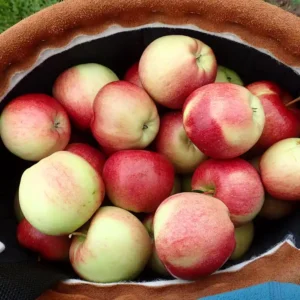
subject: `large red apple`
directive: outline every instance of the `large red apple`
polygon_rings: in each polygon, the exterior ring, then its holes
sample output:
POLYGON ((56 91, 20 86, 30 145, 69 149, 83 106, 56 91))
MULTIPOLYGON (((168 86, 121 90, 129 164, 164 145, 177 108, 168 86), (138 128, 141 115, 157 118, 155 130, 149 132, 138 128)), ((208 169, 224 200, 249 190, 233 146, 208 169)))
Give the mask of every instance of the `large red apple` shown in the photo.
POLYGON ((130 211, 150 213, 155 211, 159 204, 171 194, 174 183, 174 169, 171 163, 161 154, 145 150, 124 150, 117 152, 108 158, 104 166, 103 173, 103 177, 108 197, 114 205, 130 211))
POLYGON ((66 147, 69 141, 71 132, 70 122, 66 112, 60 103, 53 98, 44 94, 27 94, 14 99, 6 105, 1 115, 0 123, 1 131, 1 137, 4 144, 8 150, 17 156, 25 160, 32 161, 38 161, 48 156, 57 151, 62 150, 66 147))
POLYGON ((184 105, 183 112, 183 124, 188 137, 203 153, 210 157, 220 159, 228 159, 237 157, 245 153, 257 142, 261 135, 264 127, 265 119, 263 108, 259 99, 248 91, 245 87, 230 83, 212 83, 204 86, 196 90, 188 97, 184 105))
POLYGON ((91 126, 93 135, 106 152, 110 154, 119 150, 132 149, 142 149, 147 147, 155 138, 159 129, 160 120, 155 103, 143 89, 131 83, 124 81, 119 81, 108 84, 102 88, 96 97, 94 104, 94 117, 91 126))
POLYGON ((170 274, 178 278, 188 280, 195 280, 212 273, 216 271, 229 259, 235 248, 234 226, 230 219, 228 209, 224 203, 216 198, 205 195, 189 192, 191 193, 180 193, 169 197, 160 205, 155 213, 154 220, 154 235, 156 251, 158 256, 170 274))
POLYGON ((199 40, 188 36, 178 35, 169 35, 158 38, 151 43, 144 51, 139 62, 139 75, 143 86, 155 101, 171 109, 181 109, 186 98, 192 92, 196 89, 204 85, 215 81, 217 72, 217 64, 215 56, 211 48, 199 40))
POLYGON ((74 66, 61 73, 56 80, 53 87, 53 96, 59 100, 67 111, 69 116, 73 123, 78 129, 85 130, 89 129, 93 113, 93 104, 95 97, 101 88, 110 82, 117 81, 118 79, 117 75, 110 69, 102 65, 94 63, 87 63, 74 66))
POLYGON ((202 162, 207 158, 190 140, 187 136, 183 124, 183 116, 182 112, 170 112, 166 114, 161 118, 160 129, 155 141, 156 151, 164 155, 171 161, 174 166, 177 173, 190 173, 194 171, 198 165, 202 162))
POLYGON ((255 218, 261 209, 264 201, 264 188, 258 173, 250 163, 239 158, 228 160, 218 160, 210 159, 202 163, 195 171, 192 178, 192 190, 200 192, 217 198, 224 202, 229 209, 232 221, 237 225, 240 225, 248 222, 255 218))
POLYGON ((35 228, 24 218, 18 225, 17 230, 17 239, 21 246, 30 250, 39 253, 42 259, 53 261, 64 261, 68 259, 69 255, 69 249, 71 244, 71 240, 68 235, 58 236, 53 236, 44 234, 39 231, 35 228))
POLYGON ((106 159, 103 153, 102 153, 97 149, 87 144, 83 143, 72 143, 67 146, 65 150, 69 151, 82 157, 92 165, 96 171, 100 174, 102 174, 102 172, 105 162, 106 159))
POLYGON ((260 138, 254 147, 258 151, 262 152, 271 146, 278 141, 287 138, 293 137, 297 137, 300 132, 299 121, 294 113, 285 106, 284 101, 286 101, 284 97, 286 94, 278 85, 272 82, 268 81, 258 81, 260 82, 255 82, 247 86, 247 89, 261 100, 263 107, 265 115, 265 123, 264 128, 262 134, 260 138))
POLYGON ((139 68, 139 64, 140 63, 136 62, 127 70, 124 76, 124 80, 132 83, 142 88, 143 87, 141 82, 140 80, 138 68, 139 68))

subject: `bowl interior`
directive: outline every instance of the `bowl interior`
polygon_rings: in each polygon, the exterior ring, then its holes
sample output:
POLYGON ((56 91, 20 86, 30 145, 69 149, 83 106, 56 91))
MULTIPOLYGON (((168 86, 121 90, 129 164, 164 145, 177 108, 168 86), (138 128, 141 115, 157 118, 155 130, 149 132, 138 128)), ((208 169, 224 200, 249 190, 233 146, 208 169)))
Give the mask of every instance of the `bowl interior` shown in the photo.
MULTIPOLYGON (((159 36, 171 34, 184 34, 200 39, 211 47, 215 52, 218 63, 233 69, 240 75, 245 84, 260 80, 272 80, 287 90, 295 97, 300 96, 300 76, 291 68, 282 64, 270 56, 258 50, 243 44, 224 38, 189 29, 175 28, 162 28, 147 28, 121 32, 81 44, 53 56, 37 66, 12 89, 0 104, 0 111, 14 97, 27 93, 45 93, 51 95, 52 86, 58 75, 66 69, 77 64, 93 62, 103 64, 116 72, 119 78, 123 78, 124 73, 134 62, 138 61, 142 52, 149 43, 159 36)), ((14 198, 23 170, 33 164, 16 157, 7 151, 1 143, 0 150, 0 158, 2 164, 0 198, 0 239, 6 246, 7 250, 0 255, 0 262, 17 262, 29 260, 36 261, 36 255, 20 248, 17 244, 15 236, 16 225, 17 225, 13 206, 14 198)), ((295 211, 294 215, 279 221, 263 221, 258 218, 255 222, 256 232, 254 243, 243 259, 233 264, 237 264, 252 257, 263 253, 281 241, 289 234, 297 235, 297 221, 299 212, 295 211)), ((58 270, 65 272, 69 278, 78 278, 68 266, 57 265, 58 270)), ((139 279, 154 280, 155 275, 146 270, 139 279)), ((223 268, 230 266, 232 262, 226 264, 223 268)))

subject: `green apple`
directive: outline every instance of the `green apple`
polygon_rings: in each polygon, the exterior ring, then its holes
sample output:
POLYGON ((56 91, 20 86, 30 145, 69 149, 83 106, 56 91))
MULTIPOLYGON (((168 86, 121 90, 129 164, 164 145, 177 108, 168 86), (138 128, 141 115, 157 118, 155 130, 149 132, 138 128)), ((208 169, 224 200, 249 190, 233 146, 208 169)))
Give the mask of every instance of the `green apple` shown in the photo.
POLYGON ((96 212, 91 221, 88 228, 86 228, 80 232, 74 233, 70 250, 70 262, 75 272, 83 279, 90 281, 102 283, 108 283, 129 280, 134 280, 144 269, 150 257, 152 250, 152 243, 147 231, 139 219, 129 212, 121 208, 111 206, 101 207, 97 212, 96 212))
POLYGON ((215 82, 227 82, 243 86, 244 84, 239 75, 234 71, 233 70, 223 66, 219 65, 217 70, 217 74, 215 82))

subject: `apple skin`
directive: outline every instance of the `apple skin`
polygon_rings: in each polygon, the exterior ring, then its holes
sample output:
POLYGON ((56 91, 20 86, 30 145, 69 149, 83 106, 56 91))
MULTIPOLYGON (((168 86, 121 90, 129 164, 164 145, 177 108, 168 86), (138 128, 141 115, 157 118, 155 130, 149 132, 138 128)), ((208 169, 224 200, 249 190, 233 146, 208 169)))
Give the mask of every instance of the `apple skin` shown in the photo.
POLYGON ((147 266, 154 272, 164 277, 169 277, 170 275, 169 273, 159 258, 157 254, 156 247, 155 249, 154 234, 153 227, 154 213, 150 214, 144 219, 143 224, 147 230, 152 240, 152 254, 149 261, 148 262, 147 266))
POLYGON ((249 222, 239 227, 235 228, 235 234, 236 246, 234 251, 230 257, 230 260, 237 260, 243 257, 249 249, 253 241, 254 237, 254 226, 253 222, 249 222))
POLYGON ((265 189, 270 195, 279 200, 295 201, 300 200, 300 166, 298 162, 300 161, 300 138, 287 138, 272 145, 262 156, 260 162, 260 170, 261 176, 265 189))
POLYGON ((44 94, 27 94, 18 97, 9 102, 4 108, 0 118, 1 128, 1 137, 4 144, 9 151, 20 158, 29 161, 38 161, 48 156, 57 151, 63 150, 69 142, 71 131, 71 125, 67 113, 61 104, 53 98, 44 94))
POLYGON ((128 280, 134 280, 144 269, 150 257, 152 250, 152 245, 151 240, 142 222, 129 212, 120 208, 111 206, 107 206, 99 209, 93 217, 87 230, 83 232, 87 236, 73 236, 70 251, 70 262, 75 272, 82 278, 89 281, 103 283, 107 283, 128 280))
POLYGON ((97 149, 87 144, 83 143, 73 143, 68 145, 64 150, 69 151, 80 156, 90 163, 93 168, 100 174, 102 174, 103 169, 106 159, 104 154, 102 153, 97 149))
POLYGON ((217 70, 217 64, 215 56, 211 48, 199 40, 188 36, 178 35, 169 35, 158 38, 148 45, 141 57, 139 63, 139 75, 143 86, 154 100, 162 105, 172 109, 181 109, 187 96, 196 89, 202 86, 215 81, 217 70))
POLYGON ((224 66, 218 65, 217 72, 217 74, 215 82, 227 82, 243 86, 244 84, 240 77, 236 72, 231 69, 224 66))
POLYGON ((145 150, 123 150, 115 153, 108 158, 104 166, 103 173, 103 179, 105 184, 107 196, 114 205, 133 212, 140 213, 140 212, 149 213, 154 212, 161 202, 171 194, 173 188, 175 173, 172 164, 162 155, 158 153, 145 150))
POLYGON ((59 151, 44 159, 24 171, 22 175, 19 190, 19 196, 20 206, 23 213, 28 222, 42 233, 50 235, 62 235, 69 234, 76 230, 89 220, 102 203, 105 195, 105 187, 102 178, 90 164, 86 160, 79 156, 68 151, 59 151))
POLYGON ((265 118, 263 108, 259 99, 253 95, 244 87, 229 83, 213 83, 200 88, 194 91, 187 99, 183 108, 183 124, 188 137, 204 154, 212 158, 219 159, 228 159, 237 157, 245 153, 254 146, 260 137, 264 128, 265 118))
POLYGON ((93 115, 93 103, 97 94, 102 87, 111 82, 119 80, 116 74, 110 69, 102 65, 94 63, 87 63, 74 66, 66 70, 58 76, 53 86, 53 95, 65 108, 72 122, 76 128, 84 131, 89 129, 91 120, 93 115))
POLYGON ((230 212, 231 219, 235 225, 241 225, 253 220, 262 208, 264 201, 264 188, 258 173, 250 163, 239 158, 228 160, 220 160, 210 159, 202 163, 195 171, 192 178, 192 190, 207 194, 217 198, 224 202, 230 212))
POLYGON ((262 134, 260 138, 254 147, 259 149, 261 153, 267 149, 275 143, 281 140, 292 137, 296 137, 300 134, 299 121, 293 111, 289 110, 285 105, 281 97, 285 94, 280 87, 274 83, 269 81, 258 81, 260 82, 255 82, 247 86, 247 89, 261 100, 263 107, 265 115, 265 123, 264 128, 262 134))
POLYGON ((156 106, 153 101, 143 89, 131 83, 124 81, 118 81, 105 85, 97 95, 94 102, 94 117, 91 124, 91 129, 95 138, 103 148, 105 152, 111 154, 119 150, 134 149, 145 149, 155 138, 159 130, 160 120, 156 106))
POLYGON ((61 236, 54 236, 46 235, 40 232, 35 228, 24 218, 18 225, 17 230, 17 240, 21 246, 35 252, 39 253, 40 257, 46 260, 51 261, 67 261, 69 257, 69 251, 71 243, 71 239, 67 235, 61 236))
POLYGON ((197 167, 200 163, 207 159, 207 158, 190 140, 187 136, 183 124, 183 114, 179 111, 166 113, 161 119, 160 122, 160 128, 155 140, 155 147, 156 151, 166 156, 171 162, 175 168, 176 173, 180 174, 184 174, 193 172, 197 167))
POLYGON ((181 192, 181 181, 178 174, 176 174, 174 178, 174 184, 170 195, 176 194, 181 192))
POLYGON ((216 198, 202 194, 194 193, 181 193, 168 197, 158 208, 155 213, 154 220, 154 234, 155 244, 158 256, 168 271, 173 277, 185 280, 196 280, 202 277, 211 274, 219 269, 229 258, 233 252, 235 247, 234 226, 230 219, 228 209, 224 203, 216 198))
POLYGON ((183 192, 192 192, 192 188, 191 185, 193 173, 189 174, 182 175, 181 180, 182 193, 183 192))
POLYGON ((140 80, 139 73, 138 68, 139 70, 139 62, 136 62, 127 70, 124 76, 124 80, 132 83, 142 88, 143 88, 143 86, 140 80))

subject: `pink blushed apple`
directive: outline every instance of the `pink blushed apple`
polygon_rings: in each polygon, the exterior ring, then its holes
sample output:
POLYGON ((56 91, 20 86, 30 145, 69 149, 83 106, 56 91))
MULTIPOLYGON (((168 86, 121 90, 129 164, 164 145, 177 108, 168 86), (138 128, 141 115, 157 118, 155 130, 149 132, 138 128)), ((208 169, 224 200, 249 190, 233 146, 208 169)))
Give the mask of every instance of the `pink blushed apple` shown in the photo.
POLYGON ((187 96, 196 89, 202 86, 215 81, 217 72, 217 64, 215 56, 212 49, 201 41, 191 37, 182 35, 169 35, 158 38, 148 45, 144 51, 139 62, 139 75, 143 86, 155 101, 171 109, 181 109, 187 96))
POLYGON ((230 219, 228 209, 224 203, 216 198, 202 194, 192 193, 180 193, 169 197, 159 206, 155 213, 154 220, 154 233, 155 245, 158 256, 170 274, 175 277, 186 280, 196 280, 213 273, 219 269, 229 258, 233 252, 235 247, 234 226, 230 219))
POLYGON ((237 225, 240 225, 248 222, 254 219, 261 209, 264 202, 264 188, 258 173, 250 163, 240 158, 234 158, 236 159, 224 160, 220 160, 210 159, 202 163, 195 171, 192 178, 192 190, 216 197, 225 203, 229 210, 232 221, 237 225))
POLYGON ((110 69, 102 65, 94 63, 87 63, 74 66, 61 73, 56 80, 53 87, 53 96, 65 107, 72 122, 78 129, 85 130, 89 129, 93 113, 93 104, 95 97, 101 88, 110 82, 117 81, 118 79, 117 75, 110 69))
POLYGON ((160 127, 158 134, 155 141, 156 151, 166 156, 172 163, 175 168, 176 173, 184 174, 193 172, 200 163, 204 161, 207 157, 191 142, 186 133, 183 124, 183 116, 182 112, 170 112, 166 114, 161 118, 160 127))
POLYGON ((170 195, 174 184, 175 173, 172 164, 161 154, 145 150, 123 150, 115 153, 108 158, 104 166, 103 173, 103 178, 105 185, 107 194, 109 198, 114 205, 130 211, 149 213, 154 212, 161 202, 170 195))
POLYGON ((94 102, 94 117, 91 124, 91 129, 95 138, 105 151, 110 154, 119 150, 134 149, 145 149, 155 138, 159 129, 160 119, 154 102, 143 89, 131 83, 124 81, 118 81, 106 85, 98 93, 94 102))
POLYGON ((48 156, 57 151, 63 150, 67 145, 69 141, 71 132, 71 127, 68 116, 61 104, 53 98, 44 94, 27 94, 14 99, 5 106, 2 112, 0 121, 1 131, 1 138, 6 148, 15 155, 25 160, 32 161, 37 161, 48 156))
POLYGON ((138 68, 139 68, 139 64, 140 63, 136 62, 127 70, 124 76, 124 80, 132 83, 142 88, 143 88, 142 84, 140 80, 138 68))
POLYGON ((263 131, 265 120, 264 110, 260 101, 257 97, 252 94, 244 87, 230 83, 213 83, 204 86, 194 91, 187 99, 183 108, 183 122, 186 133, 195 146, 207 156, 218 159, 228 159, 237 157, 247 152, 259 139, 263 131))
POLYGON ((272 145, 262 156, 260 162, 260 167, 261 177, 265 188, 268 193, 275 198, 281 200, 300 201, 300 184, 299 186, 300 178, 300 138, 287 138, 272 145))

